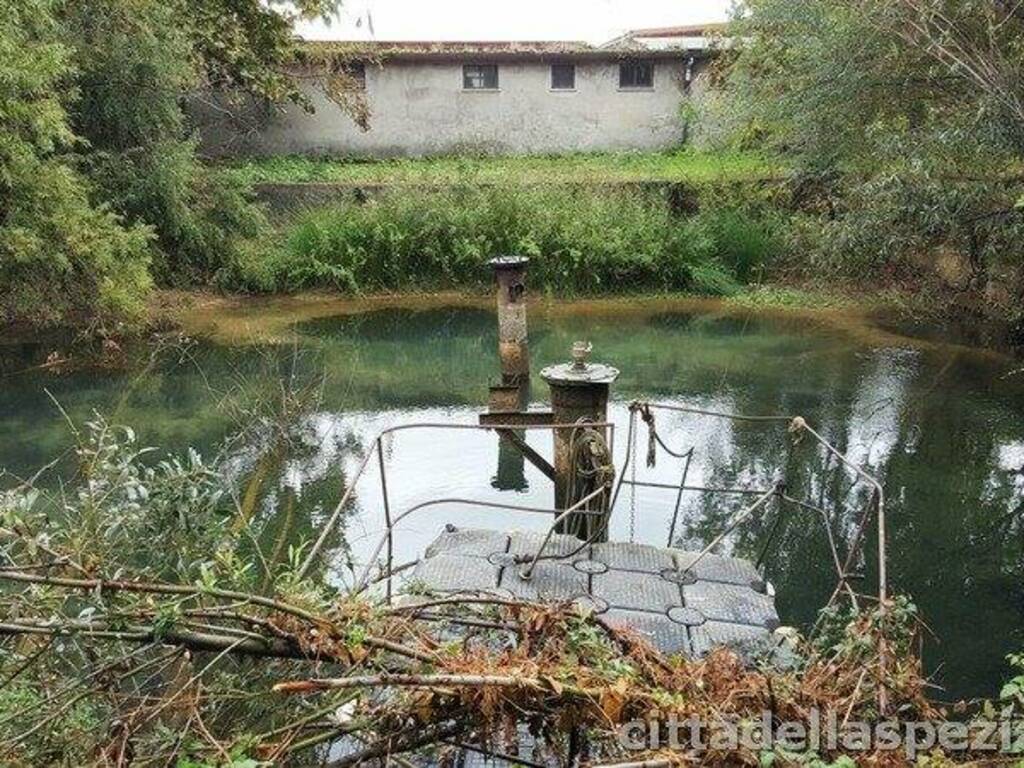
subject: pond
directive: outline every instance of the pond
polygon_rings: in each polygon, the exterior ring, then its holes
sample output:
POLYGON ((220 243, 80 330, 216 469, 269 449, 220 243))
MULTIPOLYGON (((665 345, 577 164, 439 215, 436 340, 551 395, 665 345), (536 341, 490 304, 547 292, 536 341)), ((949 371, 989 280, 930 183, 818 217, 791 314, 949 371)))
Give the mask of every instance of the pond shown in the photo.
MULTIPOLYGON (((740 413, 799 415, 884 482, 888 499, 890 589, 913 595, 932 634, 925 641, 926 663, 942 700, 994 694, 1007 671, 1004 655, 1024 648, 1024 376, 1020 362, 999 354, 905 334, 836 312, 746 312, 711 301, 663 301, 563 304, 536 302, 530 311, 535 403, 544 403, 548 390, 536 374, 542 365, 564 361, 574 340, 593 342, 594 358, 622 369, 613 391, 617 462, 624 458, 628 402, 640 398, 740 413)), ((20 477, 63 455, 54 472, 70 471, 71 422, 82 426, 94 412, 135 429, 142 443, 175 452, 192 445, 207 455, 223 450, 244 491, 239 505, 256 521, 269 558, 288 558, 288 545, 312 537, 333 509, 375 435, 388 426, 412 422, 474 423, 497 376, 495 314, 486 302, 441 298, 406 307, 400 302, 267 302, 186 314, 198 340, 176 338, 137 353, 125 369, 61 373, 37 367, 49 350, 40 343, 0 345, 0 468, 20 477)), ((842 547, 852 538, 860 496, 847 473, 777 427, 733 425, 700 415, 662 414, 657 427, 673 449, 696 448, 690 483, 762 487, 783 478, 790 490, 832 510, 832 527, 842 547)), ((551 482, 488 433, 409 431, 387 438, 386 459, 392 506, 399 511, 430 498, 461 497, 543 507, 552 505, 551 482)), ((784 623, 807 627, 836 580, 820 518, 772 510, 742 527, 725 545, 727 551, 765 560, 784 623)), ((345 516, 343 537, 330 542, 333 576, 344 583, 381 535, 382 509, 377 470, 373 462, 345 516)), ((446 524, 545 530, 547 517, 446 507, 416 514, 399 530, 396 563, 415 558, 446 524)), ((622 492, 613 516, 611 538, 665 545, 675 493, 646 489, 622 492)), ((676 545, 699 547, 721 529, 743 499, 686 494, 676 545)), ((640 462, 637 478, 676 485, 681 465, 663 454, 653 469, 640 462)), ((869 536, 862 592, 872 592, 874 540, 869 536)), ((550 434, 530 433, 529 444, 550 455, 550 434)), ((640 430, 641 459, 646 451, 647 431, 640 430)))

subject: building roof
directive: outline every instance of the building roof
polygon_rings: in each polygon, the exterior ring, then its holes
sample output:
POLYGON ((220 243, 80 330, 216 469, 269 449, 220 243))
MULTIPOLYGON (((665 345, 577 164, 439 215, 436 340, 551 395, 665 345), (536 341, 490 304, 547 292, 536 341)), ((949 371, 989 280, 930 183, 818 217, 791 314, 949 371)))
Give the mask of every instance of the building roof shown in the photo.
POLYGON ((627 34, 632 37, 645 38, 699 37, 725 32, 729 25, 724 22, 709 22, 709 23, 681 26, 647 28, 632 30, 627 34))
POLYGON ((716 22, 683 26, 648 28, 632 30, 602 45, 602 49, 611 50, 634 49, 652 51, 682 51, 707 53, 712 47, 711 35, 724 33, 728 29, 728 24, 716 22))
POLYGON ((405 60, 446 62, 454 60, 463 61, 470 57, 491 62, 542 60, 563 60, 578 61, 620 58, 636 55, 677 58, 680 54, 678 47, 672 51, 659 51, 640 45, 623 45, 612 48, 596 47, 581 41, 327 41, 302 41, 303 48, 308 51, 352 59, 405 60))

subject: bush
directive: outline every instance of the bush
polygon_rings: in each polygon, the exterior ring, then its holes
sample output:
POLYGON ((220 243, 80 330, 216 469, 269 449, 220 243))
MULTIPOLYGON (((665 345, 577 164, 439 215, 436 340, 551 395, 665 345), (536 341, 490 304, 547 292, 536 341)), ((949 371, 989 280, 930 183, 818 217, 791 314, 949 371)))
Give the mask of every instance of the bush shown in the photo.
POLYGON ((774 257, 775 242, 768 225, 736 210, 712 210, 687 219, 674 216, 663 194, 639 189, 610 190, 567 186, 482 188, 461 186, 438 191, 393 191, 364 204, 353 203, 312 211, 302 216, 289 228, 281 251, 260 257, 253 252, 238 260, 226 283, 230 287, 264 291, 327 287, 348 292, 381 292, 408 289, 485 285, 492 280, 484 262, 497 255, 511 253, 531 257, 531 279, 549 291, 570 294, 631 290, 686 291, 715 294, 730 293, 754 266, 774 257))
POLYGON ((42 0, 27 3, 0 0, 0 322, 23 321, 41 324, 59 323, 69 319, 136 320, 143 310, 143 299, 150 284, 148 270, 151 231, 145 226, 128 227, 105 206, 91 203, 89 183, 74 167, 66 152, 76 142, 58 93, 70 71, 67 49, 58 43, 53 4, 42 0))
POLYGON ((241 182, 219 169, 205 167, 197 157, 198 141, 192 137, 180 103, 181 94, 194 90, 199 76, 193 56, 195 41, 181 23, 180 10, 175 4, 145 0, 134 4, 132 12, 125 14, 121 0, 93 0, 70 7, 64 17, 64 28, 73 49, 77 75, 78 96, 70 111, 73 130, 87 141, 87 151, 81 152, 80 167, 94 184, 96 196, 128 222, 149 225, 156 236, 153 275, 158 283, 184 285, 206 282, 224 263, 233 261, 247 240, 261 236, 266 221, 241 182))

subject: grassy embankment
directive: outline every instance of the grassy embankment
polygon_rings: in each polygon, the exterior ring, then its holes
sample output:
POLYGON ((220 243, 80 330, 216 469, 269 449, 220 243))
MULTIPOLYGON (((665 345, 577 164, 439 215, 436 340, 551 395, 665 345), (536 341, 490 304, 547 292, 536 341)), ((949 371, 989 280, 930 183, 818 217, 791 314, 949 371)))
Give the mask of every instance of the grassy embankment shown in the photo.
POLYGON ((494 184, 572 183, 588 184, 629 183, 653 181, 701 183, 736 181, 758 181, 783 176, 785 169, 781 162, 755 153, 717 153, 679 152, 649 153, 627 152, 513 157, 446 157, 423 159, 366 160, 324 157, 281 156, 243 160, 231 164, 232 174, 251 184, 328 183, 359 185, 448 184, 472 182, 494 184))
POLYGON ((280 224, 278 243, 241 259, 221 280, 225 287, 260 292, 291 292, 321 288, 359 293, 480 287, 491 282, 483 263, 498 254, 519 253, 532 258, 531 280, 543 290, 565 296, 636 292, 686 292, 707 295, 732 295, 784 256, 787 217, 778 204, 785 171, 781 163, 752 154, 709 155, 688 152, 576 155, 555 157, 449 158, 371 162, 324 158, 278 157, 240 162, 232 172, 253 184, 332 184, 384 188, 367 199, 354 197, 295 213, 280 224))

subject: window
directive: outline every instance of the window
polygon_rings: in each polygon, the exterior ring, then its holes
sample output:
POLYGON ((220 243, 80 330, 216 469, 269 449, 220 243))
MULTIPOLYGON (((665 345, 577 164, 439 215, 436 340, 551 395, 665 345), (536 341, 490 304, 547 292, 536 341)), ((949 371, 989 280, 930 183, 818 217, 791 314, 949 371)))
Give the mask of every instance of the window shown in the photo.
POLYGON ((633 61, 631 62, 623 62, 620 66, 620 89, 652 89, 654 85, 654 64, 649 61, 633 61))
POLYGON ((575 90, 575 86, 576 72, 574 64, 553 64, 551 68, 551 90, 575 90))
POLYGON ((345 87, 356 90, 366 90, 366 71, 365 64, 361 63, 348 63, 343 66, 342 70, 344 74, 351 78, 352 82, 345 87))
POLYGON ((497 65, 465 65, 463 68, 463 88, 466 90, 497 90, 499 86, 498 71, 497 65))

